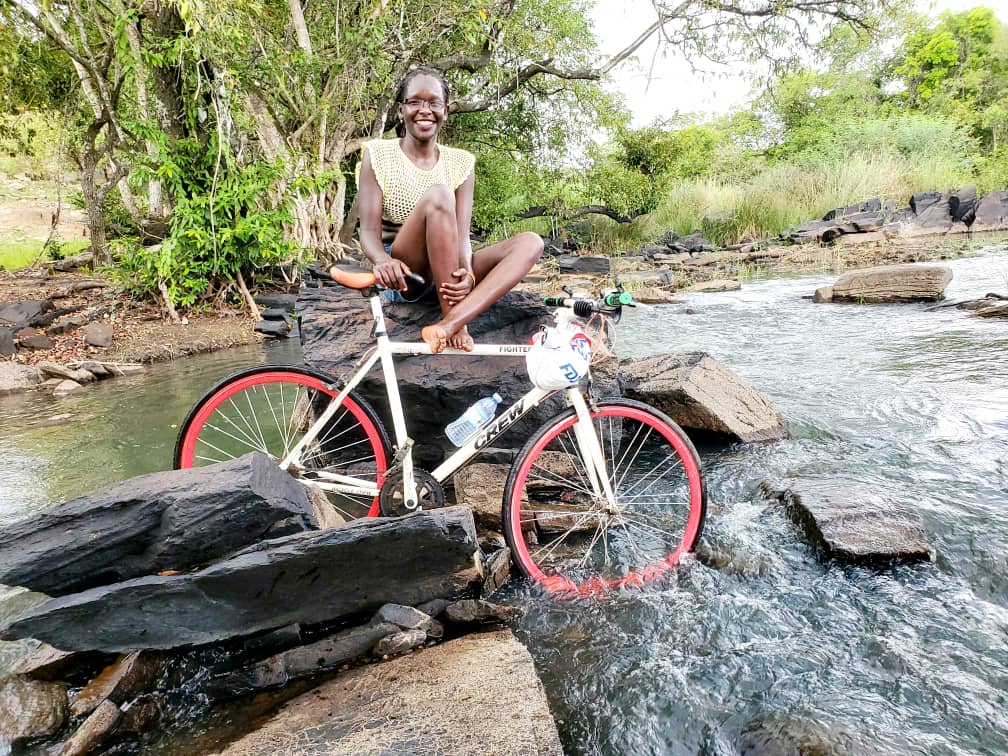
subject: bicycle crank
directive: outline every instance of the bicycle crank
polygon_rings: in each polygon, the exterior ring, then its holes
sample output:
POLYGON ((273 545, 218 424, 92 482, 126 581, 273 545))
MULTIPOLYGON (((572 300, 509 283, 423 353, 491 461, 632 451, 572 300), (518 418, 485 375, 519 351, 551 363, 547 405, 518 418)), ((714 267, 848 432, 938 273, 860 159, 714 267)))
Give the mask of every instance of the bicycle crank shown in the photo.
POLYGON ((401 469, 391 472, 385 479, 379 492, 379 504, 382 515, 388 517, 397 517, 424 509, 442 508, 445 503, 444 491, 440 483, 429 473, 423 470, 414 468, 413 474, 419 501, 412 506, 403 497, 403 474, 401 469))

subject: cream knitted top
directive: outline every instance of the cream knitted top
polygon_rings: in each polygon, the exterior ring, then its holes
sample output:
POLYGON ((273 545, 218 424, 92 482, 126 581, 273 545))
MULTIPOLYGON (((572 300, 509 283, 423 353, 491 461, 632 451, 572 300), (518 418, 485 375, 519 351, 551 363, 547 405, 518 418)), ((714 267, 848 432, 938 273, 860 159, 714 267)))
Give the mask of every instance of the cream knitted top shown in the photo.
POLYGON ((372 168, 383 194, 383 219, 401 225, 413 211, 426 191, 434 185, 446 185, 455 191, 473 171, 476 157, 466 150, 438 145, 439 155, 438 161, 432 169, 424 170, 418 167, 404 154, 397 139, 373 140, 365 143, 364 148, 370 156, 372 168))

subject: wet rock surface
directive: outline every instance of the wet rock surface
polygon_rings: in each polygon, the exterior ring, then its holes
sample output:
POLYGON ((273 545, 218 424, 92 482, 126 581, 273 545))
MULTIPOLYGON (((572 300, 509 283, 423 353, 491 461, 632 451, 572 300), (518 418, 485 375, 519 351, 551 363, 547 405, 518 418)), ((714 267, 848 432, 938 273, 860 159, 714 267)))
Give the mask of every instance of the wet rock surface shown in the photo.
POLYGON ((28 611, 0 633, 6 639, 33 637, 65 650, 131 651, 137 649, 166 649, 211 643, 297 623, 319 623, 374 610, 386 603, 413 605, 436 598, 456 596, 484 577, 476 557, 477 543, 471 512, 464 507, 451 507, 390 519, 359 520, 334 530, 301 533, 266 541, 246 549, 203 570, 189 574, 142 577, 54 599, 28 611))
MULTIPOLYGON (((532 388, 523 357, 469 357, 444 355, 436 356, 396 357, 396 370, 410 437, 424 440, 413 449, 421 467, 432 469, 455 449, 445 434, 445 427, 477 399, 499 392, 508 405, 532 388)), ((298 303, 305 362, 337 376, 349 373, 360 356, 373 345, 371 316, 368 301, 359 292, 341 287, 303 288, 298 303)), ((468 330, 478 344, 509 344, 526 345, 541 323, 552 323, 552 310, 544 306, 537 294, 513 290, 471 323, 468 330)), ((441 318, 435 301, 383 306, 390 338, 397 341, 420 341, 420 328, 441 318)), ((493 443, 518 449, 536 428, 563 407, 562 399, 556 396, 517 422, 493 443)), ((389 428, 393 426, 387 408, 387 395, 380 368, 374 368, 357 390, 377 409, 389 428)))
POLYGON ((488 753, 562 755, 558 734, 530 655, 508 629, 463 637, 377 665, 353 669, 288 702, 257 731, 247 735, 220 752, 228 756, 271 755, 280 751, 292 755, 315 753, 445 753, 476 756, 488 753))
POLYGON ((227 463, 199 468, 155 473, 130 479, 92 495, 80 497, 0 529, 0 583, 22 586, 54 596, 170 569, 181 570, 204 564, 257 541, 278 521, 294 519, 302 530, 318 526, 307 490, 262 453, 253 453, 227 463))
POLYGON ((662 411, 683 428, 730 435, 747 442, 778 440, 789 437, 783 417, 766 396, 747 383, 723 364, 703 352, 659 355, 636 360, 621 361, 619 371, 619 383, 624 396, 647 403, 662 411))
POLYGON ((892 265, 868 268, 844 273, 832 286, 832 300, 862 303, 874 303, 932 301, 939 299, 954 276, 948 266, 932 265, 892 265))
POLYGON ((854 563, 875 563, 896 560, 925 560, 931 557, 931 548, 922 521, 909 504, 882 494, 860 482, 831 479, 826 481, 810 480, 787 481, 780 484, 765 484, 761 487, 765 495, 783 504, 788 514, 803 530, 810 541, 825 558, 854 563))

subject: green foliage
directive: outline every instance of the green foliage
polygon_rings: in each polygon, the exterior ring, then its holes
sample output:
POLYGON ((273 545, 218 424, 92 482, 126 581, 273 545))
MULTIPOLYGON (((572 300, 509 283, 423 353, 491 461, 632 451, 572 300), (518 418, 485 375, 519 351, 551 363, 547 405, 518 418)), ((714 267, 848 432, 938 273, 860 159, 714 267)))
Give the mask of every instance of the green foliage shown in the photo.
POLYGON ((291 221, 286 202, 267 203, 268 198, 282 172, 282 167, 259 162, 239 166, 225 145, 218 146, 215 133, 205 145, 196 139, 170 140, 160 133, 150 133, 149 137, 158 147, 158 159, 135 170, 132 180, 136 182, 157 178, 177 199, 171 218, 169 235, 157 248, 147 249, 131 240, 120 240, 114 244, 118 255, 117 276, 126 288, 139 294, 150 295, 166 284, 172 303, 184 307, 194 306, 220 279, 232 280, 241 270, 290 261, 296 252, 294 246, 285 236, 283 224, 291 221))

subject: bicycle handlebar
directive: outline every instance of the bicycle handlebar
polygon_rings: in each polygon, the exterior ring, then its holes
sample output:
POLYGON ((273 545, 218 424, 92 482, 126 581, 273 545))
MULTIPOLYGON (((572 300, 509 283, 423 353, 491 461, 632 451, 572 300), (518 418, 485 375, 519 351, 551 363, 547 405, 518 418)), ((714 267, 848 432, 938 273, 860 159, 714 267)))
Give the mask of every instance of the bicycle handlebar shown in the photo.
POLYGON ((623 306, 636 306, 629 292, 617 291, 606 291, 597 301, 584 298, 562 297, 544 297, 543 301, 546 306, 553 307, 564 307, 571 308, 578 317, 588 317, 594 313, 601 312, 619 312, 623 306))

